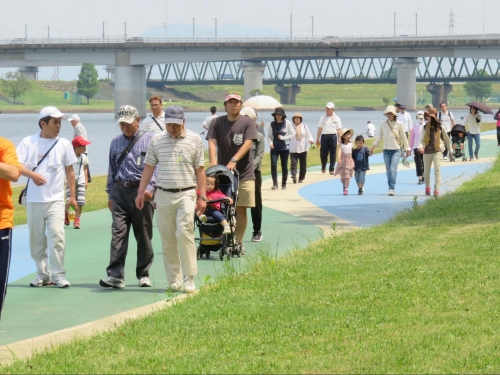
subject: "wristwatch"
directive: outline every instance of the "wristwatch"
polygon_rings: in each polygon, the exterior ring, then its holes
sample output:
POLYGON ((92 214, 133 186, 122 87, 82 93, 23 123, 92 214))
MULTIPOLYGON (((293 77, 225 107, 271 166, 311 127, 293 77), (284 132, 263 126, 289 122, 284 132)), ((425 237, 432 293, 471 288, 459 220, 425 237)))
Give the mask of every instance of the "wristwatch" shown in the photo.
POLYGON ((236 163, 238 160, 237 159, 233 157, 233 159, 232 157, 230 161, 234 163, 236 163))
POLYGON ((205 196, 199 196, 199 199, 201 199, 205 201, 206 202, 207 201, 207 197, 205 196))

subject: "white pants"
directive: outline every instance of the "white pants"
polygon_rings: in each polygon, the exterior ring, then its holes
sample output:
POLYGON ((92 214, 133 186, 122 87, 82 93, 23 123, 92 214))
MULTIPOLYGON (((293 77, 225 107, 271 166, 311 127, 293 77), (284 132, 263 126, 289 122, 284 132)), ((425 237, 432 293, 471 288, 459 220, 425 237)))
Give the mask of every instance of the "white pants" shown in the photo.
POLYGON ((439 190, 441 182, 441 174, 440 170, 441 166, 441 162, 443 155, 440 151, 432 154, 423 154, 424 168, 424 179, 426 187, 430 188, 431 184, 430 175, 431 169, 431 165, 434 164, 435 184, 435 189, 439 190))
POLYGON ((64 216, 64 212, 65 206, 64 201, 55 201, 51 202, 36 202, 27 204, 27 215, 29 231, 29 240, 31 257, 35 262, 38 275, 43 278, 57 278, 65 275, 64 263, 65 245, 64 216), (50 272, 47 266, 47 261, 48 257, 50 264, 50 272))
POLYGON ((184 276, 191 277, 197 275, 197 252, 194 237, 194 215, 196 204, 195 205, 197 195, 194 189, 178 193, 166 192, 159 189, 155 192, 156 214, 156 219, 159 231, 162 239, 162 247, 165 270, 168 282, 180 281, 182 278, 180 271, 181 265, 184 276))

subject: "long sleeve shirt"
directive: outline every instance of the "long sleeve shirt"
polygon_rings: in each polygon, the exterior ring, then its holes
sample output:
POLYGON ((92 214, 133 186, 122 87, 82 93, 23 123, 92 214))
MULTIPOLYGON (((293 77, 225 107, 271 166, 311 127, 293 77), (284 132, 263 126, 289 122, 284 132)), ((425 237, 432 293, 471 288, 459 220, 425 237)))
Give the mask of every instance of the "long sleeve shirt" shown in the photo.
POLYGON ((410 141, 410 148, 413 149, 418 149, 419 145, 420 133, 423 126, 424 125, 417 122, 412 127, 410 141))
POLYGON ((474 116, 471 112, 466 117, 464 125, 468 128, 467 129, 470 134, 476 134, 480 133, 481 117, 482 116, 478 113, 477 112, 474 116), (476 121, 476 119, 479 119, 479 122, 476 121))
MULTIPOLYGON (((130 152, 126 156, 118 169, 117 163, 122 153, 134 139, 130 139, 121 134, 113 138, 110 146, 108 174, 107 179, 106 191, 109 195, 115 182, 119 180, 124 182, 137 183, 140 181, 145 164, 145 159, 149 144, 153 136, 152 132, 146 132, 136 143, 130 152)), ((157 171, 156 168, 152 178, 148 184, 146 190, 152 194, 154 194, 156 187, 156 177, 157 171)), ((134 137, 140 132, 138 130, 134 137)))
POLYGON ((375 148, 380 142, 380 140, 383 140, 383 148, 386 150, 399 150, 402 146, 407 151, 411 150, 410 149, 407 138, 404 131, 403 125, 400 121, 395 121, 391 122, 392 129, 398 133, 400 141, 403 140, 403 145, 399 145, 388 123, 389 120, 385 120, 379 127, 378 135, 373 144, 375 148))
POLYGON ((257 134, 257 140, 253 142, 252 147, 253 159, 254 167, 254 171, 260 171, 261 167, 262 159, 264 155, 265 151, 265 139, 263 135, 259 132, 257 134))
POLYGON ((306 125, 302 123, 296 127, 296 130, 299 126, 303 128, 302 129, 301 133, 302 133, 300 141, 296 139, 296 135, 290 139, 290 152, 293 153, 300 153, 307 152, 309 149, 310 144, 314 141, 313 137, 311 133, 306 125))
MULTIPOLYGON (((444 140, 444 144, 448 150, 452 150, 452 146, 451 141, 447 133, 443 127, 442 130, 441 134, 443 139, 440 141, 442 145, 444 140)), ((419 147, 417 148, 423 148, 425 153, 426 146, 424 145, 425 127, 429 124, 425 124, 427 125, 422 126, 420 131, 419 142, 419 147)), ((431 131, 431 135, 433 135, 432 133, 431 131)))
MULTIPOLYGON (((292 137, 295 136, 295 131, 290 121, 286 120, 284 120, 285 126, 285 131, 282 139, 280 140, 285 142, 287 147, 289 146, 289 142, 292 137)), ((273 123, 277 124, 279 123, 273 122, 269 125, 268 130, 268 138, 270 146, 274 146, 274 137, 273 126, 272 128, 273 123)))

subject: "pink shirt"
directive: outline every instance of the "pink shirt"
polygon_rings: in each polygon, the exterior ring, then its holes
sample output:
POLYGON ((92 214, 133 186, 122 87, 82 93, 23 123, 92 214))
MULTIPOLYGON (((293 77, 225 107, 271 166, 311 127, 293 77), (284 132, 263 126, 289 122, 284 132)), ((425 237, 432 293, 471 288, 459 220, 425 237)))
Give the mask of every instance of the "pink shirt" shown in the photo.
MULTIPOLYGON (((221 192, 218 190, 214 190, 210 192, 206 191, 207 200, 215 200, 219 199, 226 198, 226 195, 225 195, 221 192)), ((221 207, 221 202, 217 202, 219 203, 210 204, 208 207, 215 209, 219 211, 220 211, 221 207)))

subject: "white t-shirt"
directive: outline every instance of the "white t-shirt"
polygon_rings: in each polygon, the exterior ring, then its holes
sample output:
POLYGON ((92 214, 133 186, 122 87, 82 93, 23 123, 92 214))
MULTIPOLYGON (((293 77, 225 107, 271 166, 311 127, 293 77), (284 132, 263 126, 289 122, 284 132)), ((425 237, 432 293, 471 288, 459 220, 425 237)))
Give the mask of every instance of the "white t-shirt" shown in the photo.
POLYGON ((214 119, 218 117, 216 114, 215 114, 206 118, 203 122, 203 126, 206 130, 207 129, 209 128, 212 121, 214 119))
POLYGON ((65 167, 73 164, 77 161, 72 145, 68 140, 61 138, 51 139, 40 138, 40 132, 36 134, 23 139, 16 149, 19 161, 28 169, 33 169, 57 139, 60 140, 36 169, 35 172, 43 176, 46 180, 46 184, 37 187, 30 179, 28 183, 27 200, 28 203, 37 202, 42 202, 63 201, 65 196, 64 186, 65 172, 65 167))
POLYGON ((372 123, 368 123, 367 127, 368 125, 367 133, 369 137, 374 137, 375 135, 376 128, 374 124, 372 123))
POLYGON ((160 127, 155 122, 152 117, 153 115, 148 116, 144 119, 142 123, 141 130, 147 131, 153 133, 153 134, 161 132, 161 131, 166 129, 165 122, 164 111, 162 111, 159 117, 154 117, 160 126, 160 127), (161 126, 162 129, 160 129, 161 126))
POLYGON ((87 135, 87 133, 85 127, 80 123, 79 122, 76 126, 75 124, 73 138, 75 138, 79 136, 81 136, 86 140, 88 140, 87 135))
POLYGON ((448 110, 445 114, 441 111, 439 112, 437 117, 441 120, 441 124, 445 130, 447 132, 451 132, 452 126, 452 120, 454 120, 453 114, 448 110))
POLYGON ((399 113, 401 114, 398 116, 398 120, 402 123, 404 128, 404 132, 408 132, 411 131, 411 128, 413 124, 412 118, 410 114, 409 114, 406 110, 404 114, 399 113))
POLYGON ((324 115, 320 118, 318 125, 318 128, 322 128, 322 134, 326 135, 327 134, 337 134, 337 130, 342 128, 342 126, 340 118, 334 113, 331 117, 324 115))
POLYGON ((89 162, 88 158, 85 154, 81 154, 80 157, 77 157, 77 161, 73 164, 75 179, 76 180, 78 185, 85 185, 86 182, 85 177, 85 168, 84 168, 89 162))

